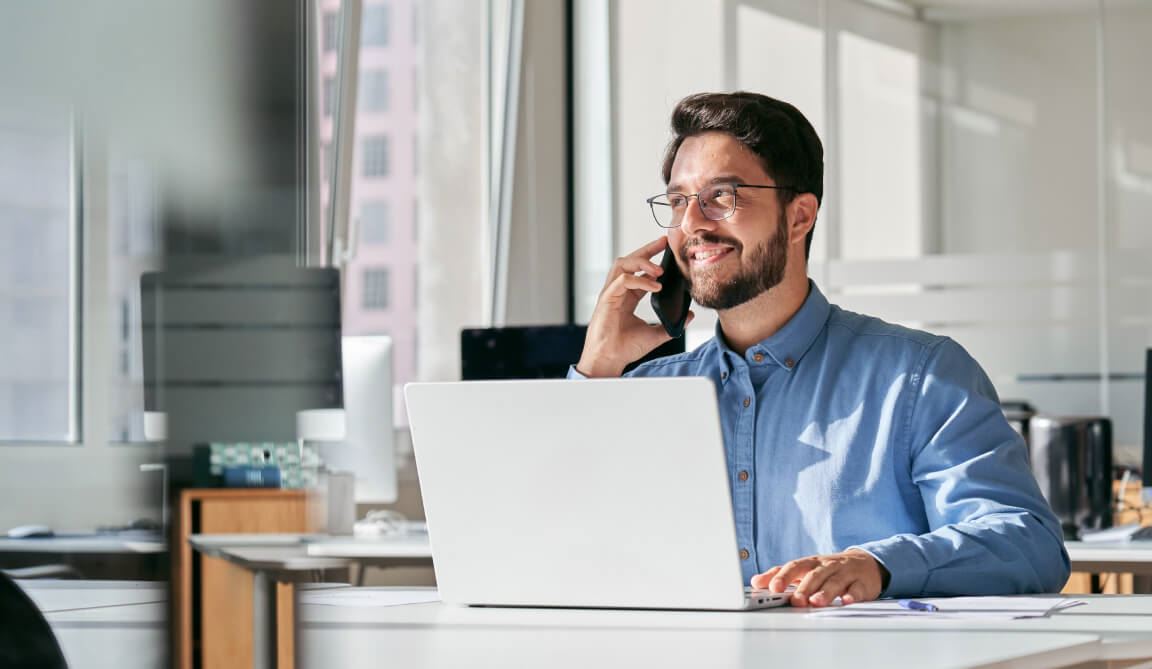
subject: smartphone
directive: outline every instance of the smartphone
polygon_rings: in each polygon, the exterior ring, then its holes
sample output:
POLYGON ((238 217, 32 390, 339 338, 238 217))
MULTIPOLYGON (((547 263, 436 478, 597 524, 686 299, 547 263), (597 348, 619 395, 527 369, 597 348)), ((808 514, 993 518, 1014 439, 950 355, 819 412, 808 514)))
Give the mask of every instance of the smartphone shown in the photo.
POLYGON ((683 336, 691 300, 687 281, 681 271, 671 248, 666 246, 660 265, 664 272, 657 279, 662 286, 661 291, 651 293, 651 304, 658 318, 668 334, 676 339, 683 336))

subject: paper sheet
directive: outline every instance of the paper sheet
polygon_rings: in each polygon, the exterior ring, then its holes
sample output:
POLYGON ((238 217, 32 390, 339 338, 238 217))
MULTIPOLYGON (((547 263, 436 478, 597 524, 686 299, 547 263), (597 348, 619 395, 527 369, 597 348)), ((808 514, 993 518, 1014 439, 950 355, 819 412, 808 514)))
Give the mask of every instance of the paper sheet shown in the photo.
POLYGON ((905 609, 895 600, 867 602, 822 610, 807 614, 812 617, 883 617, 940 620, 972 619, 999 620, 1046 617, 1052 613, 1083 604, 1082 600, 1045 597, 993 597, 924 598, 916 601, 934 604, 940 610, 936 612, 918 611, 905 609))

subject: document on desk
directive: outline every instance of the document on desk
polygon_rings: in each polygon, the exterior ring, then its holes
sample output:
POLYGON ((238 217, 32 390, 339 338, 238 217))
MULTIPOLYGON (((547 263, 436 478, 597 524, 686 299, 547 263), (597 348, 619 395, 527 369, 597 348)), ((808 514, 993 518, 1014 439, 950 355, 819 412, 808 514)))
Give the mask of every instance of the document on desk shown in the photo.
POLYGON ((1074 606, 1085 604, 1082 600, 1046 597, 1006 597, 989 596, 983 597, 925 598, 916 602, 933 605, 936 610, 910 609, 895 600, 881 600, 831 608, 809 613, 809 617, 841 617, 890 618, 936 620, 976 619, 989 620, 1003 620, 1027 618, 1042 618, 1074 606))
POLYGON ((299 596, 299 604, 314 604, 345 607, 359 607, 366 608, 428 603, 441 601, 435 588, 355 587, 320 590, 312 592, 304 591, 299 596))

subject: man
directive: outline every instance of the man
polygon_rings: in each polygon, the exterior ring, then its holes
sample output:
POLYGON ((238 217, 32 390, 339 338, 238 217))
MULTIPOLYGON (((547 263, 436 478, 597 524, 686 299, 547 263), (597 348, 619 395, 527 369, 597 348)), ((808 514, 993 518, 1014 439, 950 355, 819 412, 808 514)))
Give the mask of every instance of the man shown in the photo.
MULTIPOLYGON (((570 377, 620 377, 624 365, 669 339, 662 327, 645 324, 633 312, 644 295, 660 290, 661 267, 650 259, 668 246, 689 283, 694 302, 718 311, 716 336, 697 350, 640 365, 629 376, 706 376, 716 382, 744 579, 754 587, 781 592, 794 583, 793 606, 827 606, 838 597, 845 603, 900 596, 1001 594, 1058 591, 1070 574, 1060 528, 1030 472, 1024 443, 1002 416, 994 388, 977 363, 954 341, 839 309, 807 278, 807 259, 822 192, 823 156, 821 142, 803 115, 788 103, 751 93, 693 95, 679 102, 672 116, 673 137, 662 168, 667 192, 650 199, 651 209, 668 234, 617 260, 594 309, 582 355, 570 377)), ((662 397, 671 412, 690 419, 693 408, 662 397)))

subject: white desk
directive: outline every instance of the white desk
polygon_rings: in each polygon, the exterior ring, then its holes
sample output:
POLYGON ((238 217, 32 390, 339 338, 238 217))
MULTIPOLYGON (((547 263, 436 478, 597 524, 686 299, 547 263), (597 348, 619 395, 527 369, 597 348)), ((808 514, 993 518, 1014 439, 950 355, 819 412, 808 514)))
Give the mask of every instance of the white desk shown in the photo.
POLYGON ((426 532, 375 537, 311 537, 305 541, 308 555, 349 558, 360 560, 392 560, 406 558, 424 560, 425 565, 432 555, 428 536, 426 532))
POLYGON ((17 582, 46 616, 71 669, 153 669, 167 665, 167 584, 154 582, 118 581, 33 580, 17 582))
POLYGON ((24 538, 16 539, 0 536, 0 552, 13 552, 109 554, 122 553, 163 553, 167 548, 159 534, 154 532, 121 532, 119 533, 106 533, 67 535, 38 538, 24 538))
POLYGON ((1152 574, 1152 541, 1086 543, 1079 541, 1064 542, 1072 564, 1073 571, 1097 572, 1128 572, 1136 574, 1152 574))
MULTIPOLYGON (((1152 596, 1089 596, 1087 605, 1070 609, 1047 618, 1012 621, 885 619, 809 618, 804 610, 787 608, 741 613, 543 609, 468 608, 431 604, 371 608, 302 603, 298 609, 299 627, 298 652, 303 666, 369 666, 367 659, 387 650, 405 659, 398 666, 621 666, 763 666, 767 657, 773 666, 845 666, 847 657, 853 667, 892 666, 969 666, 1058 667, 1084 662, 1130 661, 1152 657, 1152 596), (1085 637, 1099 640, 1085 659, 1085 648, 1060 648, 1060 644, 1085 637)), ((325 595, 311 594, 307 601, 314 602, 325 595)))

